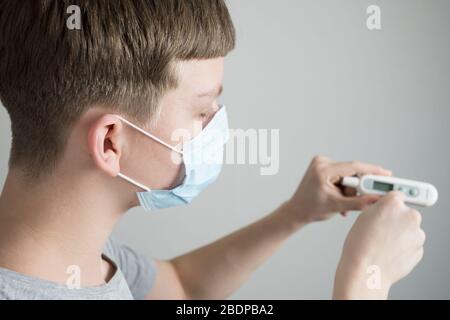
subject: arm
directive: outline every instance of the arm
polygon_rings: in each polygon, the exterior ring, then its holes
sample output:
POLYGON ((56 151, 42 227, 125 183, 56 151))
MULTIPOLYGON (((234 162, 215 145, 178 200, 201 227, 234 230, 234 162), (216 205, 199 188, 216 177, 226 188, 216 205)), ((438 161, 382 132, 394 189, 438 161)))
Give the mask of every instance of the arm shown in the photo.
POLYGON ((208 245, 176 258, 172 262, 182 282, 182 286, 186 289, 187 296, 196 299, 224 299, 238 289, 261 264, 265 262, 282 244, 289 236, 302 227, 304 223, 293 224, 287 217, 285 205, 262 219, 208 245))
MULTIPOLYGON (((336 272, 333 299, 387 299, 391 286, 409 273, 422 258, 425 234, 420 227, 421 218, 418 212, 405 206, 401 200, 401 194, 392 193, 361 214, 348 234, 340 261, 336 272)), ((233 291, 266 259, 270 256, 289 234, 301 228, 302 224, 292 225, 286 221, 282 211, 289 209, 284 205, 265 218, 218 241, 173 260, 158 262, 158 275, 154 289, 149 297, 153 299, 176 299, 213 298, 215 293, 222 292, 225 296, 233 291), (197 262, 206 264, 200 271, 187 274, 184 268, 188 267, 197 268, 197 262), (200 279, 199 284, 191 283, 182 283, 182 279, 200 279), (264 231, 268 227, 268 233, 278 234, 278 236, 264 237, 264 231), (223 274, 230 278, 215 282, 215 276, 220 278, 223 274), (199 292, 186 291, 188 287, 199 288, 199 292), (245 239, 242 247, 233 244, 240 243, 241 238, 245 239), (252 256, 241 259, 247 251, 252 256), (247 234, 253 239, 256 243, 249 241, 247 234), (221 252, 226 252, 223 256, 215 256, 221 252), (209 268, 213 271, 202 275, 209 268), (279 230, 272 229, 272 225, 279 230), (261 243, 256 239, 262 239, 261 243)))
POLYGON ((254 271, 272 255, 283 243, 288 237, 310 222, 328 219, 337 212, 345 212, 351 210, 359 210, 376 201, 378 197, 369 196, 361 197, 346 197, 336 185, 341 176, 362 173, 388 174, 386 170, 375 166, 358 163, 335 163, 323 157, 316 157, 308 169, 298 189, 292 198, 280 206, 277 210, 258 221, 210 244, 161 264, 160 274, 157 278, 157 284, 148 297, 158 299, 175 298, 188 299, 222 299, 227 297, 242 285, 254 271))
POLYGON ((275 252, 288 237, 304 225, 300 223, 294 224, 286 218, 286 205, 282 205, 279 209, 258 221, 212 243, 169 261, 157 261, 157 277, 155 286, 150 295, 149 299, 221 299, 225 298, 235 291, 255 270, 275 252))

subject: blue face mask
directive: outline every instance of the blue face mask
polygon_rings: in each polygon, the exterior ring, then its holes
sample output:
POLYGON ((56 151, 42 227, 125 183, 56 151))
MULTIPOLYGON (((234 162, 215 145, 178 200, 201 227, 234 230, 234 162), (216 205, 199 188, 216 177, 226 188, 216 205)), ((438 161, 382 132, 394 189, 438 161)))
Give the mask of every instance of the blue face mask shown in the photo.
POLYGON ((189 203, 205 189, 209 185, 217 179, 220 173, 222 167, 224 146, 229 139, 228 119, 225 106, 221 106, 212 119, 202 131, 199 135, 192 139, 183 143, 182 150, 177 149, 140 128, 123 118, 118 116, 120 120, 150 138, 165 146, 173 151, 182 155, 185 171, 185 176, 182 184, 171 190, 153 190, 121 173, 118 174, 119 177, 140 188, 146 191, 137 193, 138 198, 142 207, 147 211, 176 206, 189 203))

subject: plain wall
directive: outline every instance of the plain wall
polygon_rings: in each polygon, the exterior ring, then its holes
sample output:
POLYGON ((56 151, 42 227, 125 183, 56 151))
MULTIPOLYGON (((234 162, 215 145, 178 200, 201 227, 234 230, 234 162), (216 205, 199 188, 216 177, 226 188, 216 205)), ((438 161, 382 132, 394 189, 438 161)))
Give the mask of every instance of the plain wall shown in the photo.
MULTIPOLYGON (((221 100, 227 104, 231 128, 280 129, 280 169, 277 175, 261 177, 259 165, 226 165, 219 180, 189 206, 150 213, 135 208, 117 226, 113 236, 140 251, 155 258, 170 258, 208 243, 266 215, 292 194, 299 183, 308 164, 314 155, 323 154, 336 160, 357 160, 380 164, 392 170, 396 176, 432 182, 440 191, 440 199, 434 207, 423 210, 423 227, 427 234, 424 259, 411 274, 392 288, 391 299, 450 298, 450 231, 450 173, 449 166, 450 108, 450 2, 446 0, 420 1, 312 0, 306 1, 230 0, 229 5, 237 29, 238 46, 226 61, 225 91, 221 100), (382 31, 369 31, 366 26, 366 8, 372 4, 380 5, 382 12, 382 31)), ((310 225, 291 237, 231 298, 277 299, 330 298, 335 270, 345 237, 355 218, 354 214, 346 219, 337 216, 331 220, 310 225)), ((0 108, 0 183, 6 177, 10 143, 10 125, 6 110, 0 108)))

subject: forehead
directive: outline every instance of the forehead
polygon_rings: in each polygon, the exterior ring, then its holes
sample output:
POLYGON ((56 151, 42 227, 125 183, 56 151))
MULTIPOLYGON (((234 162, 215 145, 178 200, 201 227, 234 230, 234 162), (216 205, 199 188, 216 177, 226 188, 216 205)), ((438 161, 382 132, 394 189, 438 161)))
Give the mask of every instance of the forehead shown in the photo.
POLYGON ((178 90, 182 91, 185 93, 201 94, 216 90, 222 85, 224 68, 224 57, 219 58, 202 60, 195 60, 183 61, 179 63, 178 71, 179 83, 178 90))

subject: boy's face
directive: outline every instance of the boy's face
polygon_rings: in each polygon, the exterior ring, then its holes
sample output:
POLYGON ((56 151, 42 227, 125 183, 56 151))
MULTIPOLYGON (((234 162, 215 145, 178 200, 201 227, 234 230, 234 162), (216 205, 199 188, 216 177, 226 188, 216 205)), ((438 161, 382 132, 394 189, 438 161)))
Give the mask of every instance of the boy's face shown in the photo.
MULTIPOLYGON (((190 138, 195 137, 210 120, 218 109, 217 99, 222 90, 224 58, 179 62, 178 72, 179 86, 174 90, 167 92, 161 99, 161 111, 159 119, 155 127, 151 129, 145 129, 150 133, 167 143, 180 149, 182 140, 173 134, 181 131, 190 133, 190 138)), ((172 188, 180 184, 184 176, 183 165, 173 159, 174 154, 170 149, 155 141, 126 126, 124 130, 127 137, 122 158, 120 161, 121 171, 136 180, 152 189, 167 189, 172 188)))

